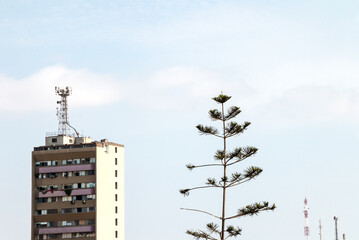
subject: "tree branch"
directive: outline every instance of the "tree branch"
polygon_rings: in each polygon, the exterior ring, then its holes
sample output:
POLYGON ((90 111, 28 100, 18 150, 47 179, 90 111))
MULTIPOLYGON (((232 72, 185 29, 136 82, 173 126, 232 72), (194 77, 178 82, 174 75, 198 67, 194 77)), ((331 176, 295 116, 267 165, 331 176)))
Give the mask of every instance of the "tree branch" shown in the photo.
POLYGON ((251 178, 244 180, 245 181, 235 183, 235 182, 228 185, 226 186, 229 187, 233 187, 241 184, 247 182, 251 180, 253 178, 251 178))
POLYGON ((185 189, 181 189, 178 191, 182 194, 186 196, 188 196, 190 191, 198 189, 209 188, 223 188, 220 186, 215 186, 211 185, 209 186, 203 186, 191 188, 185 189))
POLYGON ((259 213, 259 212, 272 210, 272 211, 276 208, 275 204, 272 204, 270 207, 268 202, 258 203, 258 202, 251 205, 247 205, 247 206, 243 208, 238 210, 238 214, 224 219, 227 220, 240 217, 242 216, 251 215, 249 216, 256 215, 259 213))
POLYGON ((199 212, 207 214, 214 217, 218 219, 222 219, 221 218, 215 215, 205 211, 196 209, 182 208, 179 209, 184 210, 199 212))
POLYGON ((207 239, 213 240, 217 240, 217 239, 211 236, 207 233, 201 230, 195 231, 187 230, 187 232, 186 233, 193 236, 196 239, 204 239, 209 240, 207 239))
POLYGON ((210 187, 218 188, 222 188, 218 186, 209 185, 211 186, 204 186, 196 187, 189 189, 189 191, 194 190, 206 188, 212 188, 210 187))
POLYGON ((194 168, 204 167, 215 166, 223 166, 223 164, 211 164, 197 165, 192 165, 188 164, 187 166, 186 164, 186 167, 192 170, 194 168))

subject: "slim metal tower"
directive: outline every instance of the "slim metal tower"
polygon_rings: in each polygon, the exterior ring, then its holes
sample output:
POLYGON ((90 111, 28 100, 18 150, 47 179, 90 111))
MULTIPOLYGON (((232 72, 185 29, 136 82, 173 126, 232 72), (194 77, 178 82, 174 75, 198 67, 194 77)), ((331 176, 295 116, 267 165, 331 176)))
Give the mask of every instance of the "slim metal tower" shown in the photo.
POLYGON ((337 225, 338 217, 334 216, 335 226, 335 239, 338 240, 338 232, 337 225))
POLYGON ((67 97, 70 96, 72 91, 71 88, 67 87, 64 89, 60 89, 59 87, 55 87, 55 93, 61 97, 61 101, 57 101, 57 104, 59 104, 59 107, 57 107, 57 116, 59 121, 58 130, 58 135, 69 135, 70 133, 70 128, 68 118, 68 110, 67 97))
POLYGON ((304 204, 304 213, 305 221, 304 232, 305 240, 309 240, 309 233, 308 218, 308 207, 307 203, 308 203, 307 199, 305 197, 304 204))
POLYGON ((322 229, 321 220, 319 220, 319 232, 320 240, 322 240, 322 229))

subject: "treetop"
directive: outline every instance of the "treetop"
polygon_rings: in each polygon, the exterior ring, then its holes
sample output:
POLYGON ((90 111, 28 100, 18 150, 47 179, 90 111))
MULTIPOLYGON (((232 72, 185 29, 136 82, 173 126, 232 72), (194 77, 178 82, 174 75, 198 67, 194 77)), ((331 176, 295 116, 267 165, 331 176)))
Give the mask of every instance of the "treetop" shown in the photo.
POLYGON ((223 95, 225 94, 220 94, 219 96, 211 98, 218 103, 222 104, 229 100, 231 97, 232 96, 223 95))

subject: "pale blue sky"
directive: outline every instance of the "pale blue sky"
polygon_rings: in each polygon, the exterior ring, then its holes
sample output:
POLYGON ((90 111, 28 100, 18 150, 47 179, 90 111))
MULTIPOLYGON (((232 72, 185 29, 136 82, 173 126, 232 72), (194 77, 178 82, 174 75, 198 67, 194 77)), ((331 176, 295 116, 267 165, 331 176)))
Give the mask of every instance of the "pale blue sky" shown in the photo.
POLYGON ((69 98, 71 123, 83 133, 98 140, 104 138, 126 145, 126 240, 173 240, 192 239, 184 233, 187 228, 199 228, 213 220, 199 214, 180 211, 179 207, 198 207, 219 211, 218 195, 207 192, 194 192, 192 196, 184 199, 178 192, 179 188, 200 184, 215 173, 202 170, 187 172, 185 164, 212 161, 212 154, 221 147, 220 142, 207 136, 199 136, 194 127, 199 123, 210 124, 207 114, 208 109, 217 107, 210 99, 221 91, 233 97, 229 104, 240 106, 243 111, 237 121, 251 121, 252 125, 245 134, 232 140, 231 146, 253 145, 259 148, 258 154, 242 166, 253 164, 261 167, 265 170, 259 178, 229 193, 229 212, 255 201, 266 200, 278 204, 276 211, 231 222, 243 227, 243 235, 239 239, 296 240, 303 239, 303 201, 305 196, 309 199, 311 239, 318 239, 318 220, 322 219, 324 239, 334 238, 334 215, 339 216, 339 233, 345 232, 348 239, 359 239, 355 217, 359 210, 357 147, 359 136, 359 1, 185 1, 1 1, 0 14, 0 125, 3 135, 1 145, 5 167, 0 170, 1 192, 16 192, 11 198, 1 198, 0 205, 11 203, 12 208, 0 208, 0 223, 3 239, 28 239, 30 232, 30 155, 33 147, 43 145, 46 132, 57 131, 55 86, 71 86, 74 94, 69 98), (17 230, 19 225, 24 226, 22 231, 17 230))

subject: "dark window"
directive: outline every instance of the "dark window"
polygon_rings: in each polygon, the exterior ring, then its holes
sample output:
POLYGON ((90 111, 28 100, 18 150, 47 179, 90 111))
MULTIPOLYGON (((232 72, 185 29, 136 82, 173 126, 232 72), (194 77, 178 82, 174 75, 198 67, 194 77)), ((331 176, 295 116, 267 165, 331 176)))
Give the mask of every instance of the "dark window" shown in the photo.
POLYGON ((116 217, 115 222, 116 227, 118 224, 118 219, 116 217))
POLYGON ((115 231, 115 238, 118 238, 118 231, 115 231))
POLYGON ((47 214, 57 214, 58 210, 57 212, 57 209, 48 209, 47 212, 47 214))
POLYGON ((49 222, 49 227, 57 227, 57 222, 49 222))
POLYGON ((73 211, 73 209, 71 208, 66 208, 62 209, 62 211, 63 215, 65 213, 72 213, 73 211))
POLYGON ((52 143, 57 143, 57 138, 52 138, 52 143))
POLYGON ((48 237, 48 239, 57 239, 58 238, 58 234, 49 234, 48 237))
POLYGON ((115 201, 118 201, 118 198, 116 193, 115 196, 115 201))
POLYGON ((119 188, 118 187, 118 183, 116 181, 115 183, 115 189, 119 188))
POLYGON ((87 224, 90 225, 94 225, 95 224, 95 220, 93 219, 89 220, 87 220, 87 224))
POLYGON ((115 153, 117 153, 117 147, 115 147, 115 153))
POLYGON ((117 158, 115 158, 115 165, 119 164, 117 162, 117 158))
POLYGON ((118 213, 118 207, 116 205, 115 209, 115 213, 118 213))
POLYGON ((115 170, 115 177, 117 177, 117 170, 115 170))

